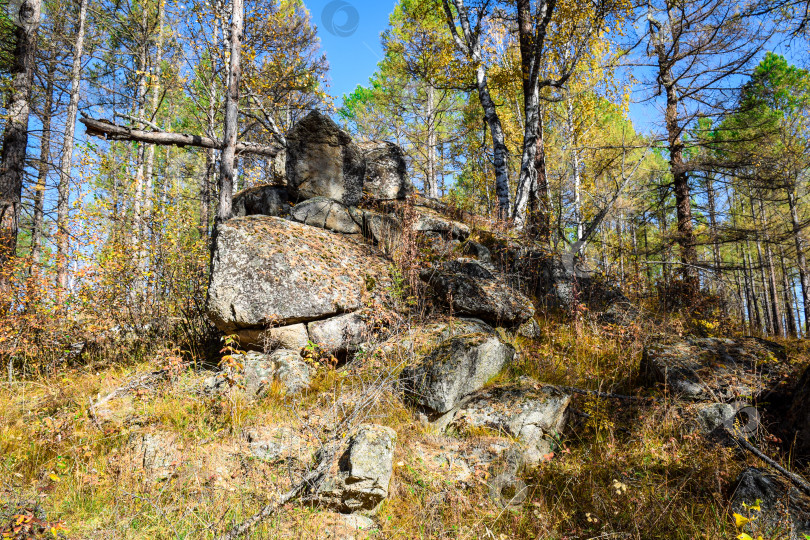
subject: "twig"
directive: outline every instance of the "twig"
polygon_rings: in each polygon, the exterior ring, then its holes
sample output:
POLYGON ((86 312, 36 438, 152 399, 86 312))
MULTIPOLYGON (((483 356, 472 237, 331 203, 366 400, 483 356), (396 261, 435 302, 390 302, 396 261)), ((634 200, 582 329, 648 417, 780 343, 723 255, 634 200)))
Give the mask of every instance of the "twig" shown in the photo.
POLYGON ((805 494, 810 495, 810 483, 800 476, 787 470, 774 460, 765 454, 743 437, 740 437, 727 428, 724 428, 725 432, 740 446, 744 449, 748 451, 788 479, 797 487, 802 490, 805 494))

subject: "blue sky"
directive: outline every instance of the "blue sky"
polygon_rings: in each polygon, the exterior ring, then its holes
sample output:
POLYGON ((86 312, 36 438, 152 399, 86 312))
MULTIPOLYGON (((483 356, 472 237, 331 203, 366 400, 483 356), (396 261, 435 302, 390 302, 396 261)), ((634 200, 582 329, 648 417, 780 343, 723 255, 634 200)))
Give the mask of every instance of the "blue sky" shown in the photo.
POLYGON ((371 1, 362 2, 355 0, 304 0, 317 27, 322 47, 330 64, 330 93, 336 97, 336 105, 340 105, 342 95, 349 93, 359 84, 364 86, 375 70, 377 64, 382 58, 380 35, 387 27, 389 15, 395 6, 395 0, 371 1))

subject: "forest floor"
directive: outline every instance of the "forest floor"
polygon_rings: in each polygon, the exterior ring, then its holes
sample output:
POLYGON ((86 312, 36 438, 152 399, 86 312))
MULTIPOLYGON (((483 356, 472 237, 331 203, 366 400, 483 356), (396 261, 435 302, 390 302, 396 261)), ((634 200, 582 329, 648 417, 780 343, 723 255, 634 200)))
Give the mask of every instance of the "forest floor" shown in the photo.
MULTIPOLYGON (((0 384, 0 519, 0 529, 24 526, 44 537, 56 535, 72 538, 213 538, 250 516, 279 493, 287 489, 313 461, 313 449, 330 434, 336 416, 357 408, 381 373, 395 376, 401 359, 376 356, 339 368, 320 366, 309 392, 292 400, 276 392, 255 404, 233 395, 212 396, 200 391, 209 369, 184 364, 166 353, 133 359, 121 350, 116 358, 100 358, 40 379, 0 384), (294 441, 270 460, 250 453, 252 430, 281 429, 281 438, 295 432, 294 441), (94 405, 126 385, 102 406, 94 405)), ((654 320, 621 328, 549 316, 539 319, 542 336, 536 341, 506 336, 520 353, 516 362, 497 379, 500 383, 527 375, 545 383, 659 398, 634 400, 606 399, 575 393, 572 418, 554 454, 539 467, 520 473, 526 489, 520 503, 505 507, 492 494, 487 470, 459 470, 453 458, 467 443, 480 444, 493 434, 481 431, 448 437, 416 418, 392 385, 362 410, 362 420, 394 427, 398 437, 389 496, 374 517, 372 531, 353 532, 357 523, 326 509, 291 503, 252 531, 252 538, 460 538, 593 539, 597 538, 670 539, 733 539, 740 533, 728 508, 734 477, 757 459, 693 433, 683 407, 658 390, 642 388, 637 376, 644 340, 657 331, 677 331, 677 324, 657 327, 654 320)), ((804 341, 783 341, 797 372, 810 358, 804 341)), ((764 431, 758 438, 759 447, 777 457, 779 450, 764 431)))

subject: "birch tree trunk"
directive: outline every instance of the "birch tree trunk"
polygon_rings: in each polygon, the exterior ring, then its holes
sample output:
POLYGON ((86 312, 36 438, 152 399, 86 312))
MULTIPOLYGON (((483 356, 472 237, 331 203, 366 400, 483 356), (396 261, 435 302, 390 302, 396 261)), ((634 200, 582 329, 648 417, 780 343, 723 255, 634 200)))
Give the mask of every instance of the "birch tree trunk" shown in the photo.
MULTIPOLYGON (((160 96, 160 88, 163 41, 164 11, 164 0, 158 0, 157 36, 155 60, 150 71, 151 85, 151 100, 150 104, 151 118, 150 120, 154 122, 157 116, 160 96)), ((153 205, 152 203, 153 195, 153 175, 155 156, 155 145, 149 145, 146 149, 146 153, 144 173, 145 187, 144 206, 144 214, 148 225, 151 229, 152 223, 151 217, 153 205)))
POLYGON ((241 79, 241 44, 244 20, 244 7, 243 0, 232 0, 231 11, 229 72, 225 108, 224 145, 221 157, 219 185, 219 199, 217 220, 220 224, 232 216, 232 203, 234 179, 236 142, 238 129, 238 113, 239 87, 241 79))
POLYGON ((44 196, 47 178, 51 165, 51 127, 53 112, 54 79, 56 68, 56 64, 53 51, 50 51, 50 57, 46 74, 45 97, 42 114, 42 134, 40 142, 40 156, 37 181, 35 188, 33 218, 31 234, 31 261, 30 274, 34 273, 40 262, 44 222, 44 196))
POLYGON ((427 167, 425 183, 425 196, 432 198, 438 198, 438 193, 436 167, 436 144, 435 121, 434 98, 434 88, 428 83, 426 94, 426 113, 427 137, 427 167))
POLYGON ((0 158, 0 298, 0 306, 5 305, 9 297, 6 291, 9 284, 10 261, 15 257, 16 251, 19 219, 28 135, 29 113, 38 25, 40 21, 41 0, 27 0, 20 5, 14 33, 16 41, 11 72, 10 93, 6 109, 7 120, 3 135, 2 154, 0 158))
POLYGON ((69 197, 76 118, 78 109, 79 96, 81 77, 81 62, 83 54, 87 9, 89 0, 80 0, 79 13, 73 51, 73 61, 71 75, 70 95, 67 112, 65 133, 60 164, 60 174, 58 190, 57 215, 57 278, 60 294, 67 289, 67 255, 69 244, 68 226, 69 214, 69 197))

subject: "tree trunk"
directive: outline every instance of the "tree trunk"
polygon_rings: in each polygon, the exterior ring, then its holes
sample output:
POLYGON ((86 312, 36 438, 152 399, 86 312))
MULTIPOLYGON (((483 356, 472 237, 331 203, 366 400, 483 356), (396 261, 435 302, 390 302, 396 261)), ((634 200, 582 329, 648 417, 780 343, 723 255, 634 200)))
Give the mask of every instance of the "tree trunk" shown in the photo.
POLYGON ((768 289, 770 294, 771 314, 773 325, 773 330, 775 335, 784 336, 784 330, 782 324, 782 317, 780 305, 777 292, 777 286, 771 246, 769 235, 766 227, 764 205, 761 197, 759 199, 760 221, 761 229, 763 233, 765 244, 765 248, 766 262, 768 270, 768 289))
POLYGON ((14 27, 15 46, 11 71, 11 89, 6 109, 7 121, 3 135, 2 154, 0 158, 0 298, 0 304, 6 305, 10 296, 7 290, 10 282, 10 263, 16 254, 19 219, 28 135, 28 126, 37 32, 40 19, 41 0, 26 0, 20 7, 18 15, 20 19, 14 23, 22 25, 14 27))
POLYGON ((67 256, 69 244, 69 237, 68 230, 70 179, 72 164, 75 128, 78 107, 81 76, 81 63, 83 52, 88 0, 81 0, 73 51, 73 61, 71 74, 70 96, 67 112, 65 134, 60 163, 60 176, 58 190, 57 215, 57 281, 61 296, 67 288, 67 256))
POLYGON ((217 216, 218 223, 224 222, 232 216, 232 203, 234 179, 236 143, 238 128, 239 94, 239 87, 241 79, 241 46, 244 17, 244 7, 243 0, 232 0, 231 11, 229 74, 225 108, 223 152, 221 156, 219 186, 219 200, 217 216))
POLYGON ((779 258, 781 262, 782 284, 784 300, 785 314, 785 320, 788 334, 793 337, 797 337, 797 329, 791 304, 791 298, 789 281, 787 267, 786 269, 784 251, 781 245, 778 246, 779 258))
POLYGON ((791 218, 792 229, 795 245, 797 265, 801 284, 803 310, 804 314, 805 332, 810 332, 810 280, 808 280, 807 265, 804 246, 804 241, 801 234, 801 226, 799 219, 796 198, 795 186, 791 186, 788 191, 788 199, 791 218))
POLYGON ((424 191, 425 196, 431 198, 437 198, 438 194, 436 168, 436 144, 435 121, 434 98, 434 88, 428 83, 426 95, 426 113, 427 135, 427 167, 424 191))
POLYGON ((33 274, 40 263, 44 223, 44 196, 47 178, 51 165, 50 147, 51 143, 51 125, 53 110, 54 77, 56 69, 55 55, 54 51, 50 51, 50 58, 46 74, 45 99, 42 114, 42 134, 40 142, 40 156, 37 181, 34 196, 34 207, 31 237, 31 260, 30 273, 33 274))
MULTIPOLYGON (((151 71, 152 81, 150 108, 152 122, 156 121, 159 104, 160 94, 161 69, 163 48, 164 4, 164 0, 158 0, 157 33, 157 38, 155 60, 151 71)), ((153 207, 153 175, 155 156, 155 145, 149 145, 146 150, 145 166, 144 171, 145 190, 144 199, 144 213, 147 223, 147 229, 151 229, 154 225, 153 220, 151 219, 153 207)))
POLYGON ((496 196, 498 200, 498 214, 500 219, 507 219, 509 210, 509 186, 507 164, 508 152, 505 140, 505 135, 494 103, 489 92, 486 70, 483 64, 479 63, 476 72, 476 83, 479 97, 493 142, 493 164, 495 175, 496 196))
POLYGON ((710 174, 706 179, 706 183, 708 204, 710 232, 710 239, 712 243, 712 249, 715 272, 715 276, 717 280, 718 285, 721 285, 720 276, 720 249, 718 239, 716 213, 716 205, 713 179, 710 174))

